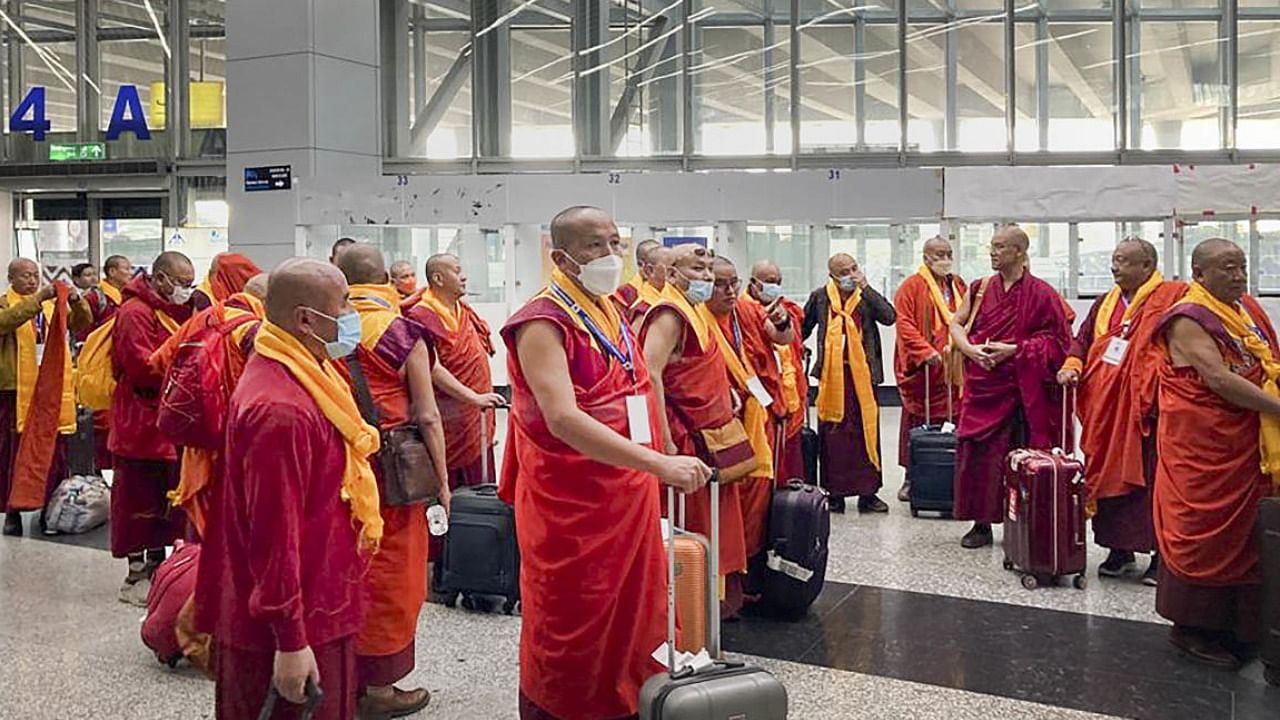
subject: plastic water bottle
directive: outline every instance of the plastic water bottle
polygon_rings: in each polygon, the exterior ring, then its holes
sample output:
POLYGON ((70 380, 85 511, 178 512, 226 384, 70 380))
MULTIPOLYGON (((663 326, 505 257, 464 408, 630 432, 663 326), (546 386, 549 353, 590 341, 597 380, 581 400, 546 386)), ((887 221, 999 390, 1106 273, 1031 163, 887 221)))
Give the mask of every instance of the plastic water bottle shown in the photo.
POLYGON ((443 506, 437 502, 429 506, 426 514, 429 527, 429 533, 434 536, 444 536, 448 531, 448 516, 443 506))

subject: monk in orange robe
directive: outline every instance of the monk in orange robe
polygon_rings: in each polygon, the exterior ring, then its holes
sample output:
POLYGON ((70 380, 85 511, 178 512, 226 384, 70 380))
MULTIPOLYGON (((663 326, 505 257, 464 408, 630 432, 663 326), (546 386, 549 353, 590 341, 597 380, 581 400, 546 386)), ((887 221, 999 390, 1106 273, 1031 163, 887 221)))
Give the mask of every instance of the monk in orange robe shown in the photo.
POLYGON ((711 470, 696 458, 662 454, 659 401, 636 339, 609 297, 619 284, 622 266, 618 230, 607 214, 597 208, 575 207, 562 212, 551 222, 553 272, 551 284, 515 313, 500 333, 507 346, 513 404, 499 495, 514 506, 521 559, 520 719, 525 720, 594 720, 635 716, 640 686, 661 667, 650 656, 666 639, 666 561, 659 532, 659 482, 689 493, 701 489, 711 470))
MULTIPOLYGON (((268 276, 261 273, 252 277, 224 302, 218 302, 194 315, 152 355, 149 361, 156 373, 162 376, 167 373, 180 345, 194 340, 208 327, 225 326, 224 349, 226 361, 222 386, 228 400, 237 385, 252 348, 253 340, 265 315, 264 301, 266 293, 268 276)), ((183 508, 198 536, 203 536, 210 506, 212 484, 223 476, 223 452, 219 449, 183 447, 178 487, 168 494, 172 504, 183 508)))
POLYGON ((249 258, 239 253, 225 252, 214 255, 207 276, 197 290, 197 296, 204 296, 204 301, 196 301, 203 307, 227 300, 230 296, 240 291, 248 280, 263 271, 249 258))
MULTIPOLYGON (((356 640, 357 672, 360 690, 359 714, 363 717, 403 716, 418 712, 430 702, 430 694, 424 687, 406 691, 393 686, 415 667, 417 620, 427 593, 428 528, 423 505, 391 506, 381 505, 384 532, 380 550, 372 559, 364 581, 367 613, 356 640)), ((341 368, 358 397, 359 391, 350 362, 357 362, 378 413, 382 431, 412 422, 419 428, 439 478, 447 478, 445 439, 431 379, 432 353, 422 339, 421 331, 399 313, 399 296, 390 281, 382 252, 374 245, 354 245, 336 260, 350 287, 350 298, 361 319, 361 341, 355 352, 341 368)), ((440 501, 447 509, 450 498, 447 486, 442 489, 440 501)), ((382 473, 375 459, 375 472, 382 473)))
POLYGON ((781 331, 791 330, 790 339, 787 343, 775 343, 773 349, 778 370, 779 396, 778 410, 784 413, 781 447, 775 447, 776 481, 781 485, 793 479, 806 479, 801 431, 806 425, 809 402, 809 387, 805 364, 804 340, 799 331, 803 324, 804 314, 803 308, 783 295, 783 278, 779 267, 772 260, 764 259, 753 263, 752 275, 741 301, 749 306, 758 306, 768 317, 774 317, 774 312, 766 309, 775 303, 786 312, 786 319, 779 316, 773 327, 781 331))
POLYGON ((647 262, 646 258, 654 249, 662 247, 661 243, 652 239, 642 241, 636 245, 634 253, 636 272, 628 282, 620 286, 611 296, 623 317, 629 317, 631 308, 639 298, 640 291, 647 279, 645 269, 647 262))
POLYGON ((389 271, 392 281, 402 302, 412 297, 419 295, 416 271, 411 263, 401 259, 391 265, 389 271))
POLYGON ((923 262, 917 272, 904 280, 894 298, 896 316, 895 375, 902 402, 898 463, 907 471, 904 483, 898 494, 899 501, 908 502, 911 482, 909 466, 910 430, 926 423, 955 422, 955 408, 959 398, 961 374, 960 359, 952 350, 949 324, 963 297, 967 287, 962 278, 952 272, 953 252, 950 241, 937 235, 924 244, 923 262), (928 380, 928 392, 926 396, 926 376, 928 380))
MULTIPOLYGON (((107 258, 103 266, 103 276, 97 286, 84 294, 93 316, 90 326, 76 334, 76 342, 83 343, 91 332, 100 327, 113 317, 123 302, 122 291, 133 277, 134 267, 127 257, 120 255, 112 255, 107 258)), ((108 447, 108 442, 110 423, 110 409, 95 412, 93 420, 94 428, 95 466, 99 472, 112 468, 112 457, 108 447)))
POLYGON ((649 309, 659 301, 671 269, 673 254, 672 249, 657 244, 643 254, 639 274, 643 279, 638 293, 623 316, 634 326, 638 326, 649 309))
POLYGON ((1150 485, 1155 473, 1155 436, 1144 435, 1142 405, 1150 405, 1154 398, 1139 403, 1134 381, 1160 318, 1187 291, 1186 283, 1165 281, 1157 269, 1158 257, 1154 245, 1134 237, 1118 244, 1113 252, 1111 267, 1116 286, 1094 302, 1068 351, 1068 357, 1057 377, 1060 384, 1078 387, 1076 409, 1082 425, 1081 448, 1086 457, 1085 472, 1090 507, 1097 507, 1092 521, 1096 542, 1110 553, 1098 569, 1101 577, 1121 577, 1134 565, 1136 552, 1154 553, 1142 580, 1147 585, 1157 584, 1158 559, 1152 517, 1150 485))
POLYGON ((21 536, 24 531, 20 511, 41 509, 68 471, 64 433, 75 432, 75 406, 68 332, 86 328, 91 322, 91 309, 82 298, 68 302, 68 290, 64 284, 41 285, 40 267, 33 261, 18 257, 8 265, 9 290, 0 299, 0 424, 0 509, 5 511, 3 534, 21 536), (62 315, 60 331, 56 321, 60 306, 62 315))
POLYGON ((215 711, 217 720, 256 718, 273 686, 281 697, 270 719, 300 718, 309 680, 324 694, 313 715, 313 720, 352 720, 356 710, 355 636, 361 627, 362 592, 369 555, 376 552, 384 532, 376 478, 367 456, 379 448, 378 430, 364 422, 349 387, 330 362, 356 344, 341 329, 350 325, 341 318, 354 313, 341 272, 319 260, 297 259, 280 264, 270 276, 266 307, 267 319, 254 337, 254 349, 229 405, 226 477, 212 489, 217 507, 200 555, 198 576, 218 578, 217 585, 197 585, 196 605, 209 608, 212 624, 200 627, 216 636, 215 711))
MULTIPOLYGON (((676 247, 673 267, 661 300, 645 315, 640 334, 649 371, 660 400, 663 444, 669 454, 695 455, 722 472, 722 477, 748 477, 759 465, 759 459, 737 414, 728 368, 705 314, 697 309, 711 297, 714 287, 710 255, 700 246, 689 244, 676 247)), ((724 484, 720 493, 719 573, 726 578, 721 614, 727 617, 735 615, 742 606, 742 575, 747 567, 746 542, 739 483, 724 484)), ((687 528, 707 537, 710 530, 710 492, 705 490, 687 498, 687 528)))
POLYGON ((1193 281, 1184 297, 1163 316, 1157 342, 1164 352, 1158 370, 1157 466, 1154 487, 1154 521, 1161 561, 1155 609, 1173 623, 1170 641, 1193 659, 1221 669, 1239 668, 1251 645, 1261 639, 1263 618, 1256 525, 1259 501, 1280 487, 1280 357, 1280 346, 1273 325, 1257 302, 1247 294, 1246 255, 1237 245, 1221 238, 1200 242, 1192 254, 1193 281))
POLYGON ((1002 522, 1005 513, 1004 471, 1007 454, 1015 448, 1049 449, 1063 442, 1063 397, 1055 382, 1056 372, 1065 360, 1071 333, 1062 298, 1048 283, 1031 275, 1027 263, 1028 237, 1017 225, 1007 225, 996 231, 991 244, 991 265, 996 274, 975 282, 951 321, 950 330, 954 344, 965 357, 964 393, 958 421, 954 518, 975 522, 960 544, 970 550, 993 544, 992 524, 1002 522))
POLYGON ((786 311, 775 302, 767 308, 754 302, 740 301, 741 282, 734 264, 726 258, 718 257, 713 260, 714 290, 711 298, 697 309, 707 322, 716 345, 725 361, 738 412, 759 461, 756 471, 738 485, 743 517, 746 554, 749 560, 761 553, 766 542, 768 519, 775 479, 778 428, 787 413, 781 399, 781 380, 773 347, 790 341, 794 336, 786 311), (774 320, 785 328, 779 331, 774 320))

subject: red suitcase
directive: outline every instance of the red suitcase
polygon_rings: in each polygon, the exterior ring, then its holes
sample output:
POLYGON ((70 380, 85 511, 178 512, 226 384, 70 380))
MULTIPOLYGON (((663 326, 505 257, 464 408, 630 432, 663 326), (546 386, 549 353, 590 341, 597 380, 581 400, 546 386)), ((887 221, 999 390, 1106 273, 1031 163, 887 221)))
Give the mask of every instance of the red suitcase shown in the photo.
POLYGON ((1011 452, 1007 459, 1005 480, 1006 496, 1004 540, 1005 568, 1021 573, 1023 586, 1031 590, 1042 584, 1056 584, 1058 577, 1075 574, 1073 585, 1082 590, 1086 585, 1085 503, 1086 495, 1082 462, 1058 449, 1047 451, 1022 449, 1011 452))

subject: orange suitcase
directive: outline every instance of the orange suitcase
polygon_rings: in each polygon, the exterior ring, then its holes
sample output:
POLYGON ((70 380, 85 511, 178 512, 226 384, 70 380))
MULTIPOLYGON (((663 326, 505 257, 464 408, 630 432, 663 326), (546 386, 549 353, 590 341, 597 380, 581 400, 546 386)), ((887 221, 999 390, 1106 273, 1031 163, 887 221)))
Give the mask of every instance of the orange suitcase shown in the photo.
POLYGON ((708 610, 710 599, 707 568, 708 544, 702 536, 677 529, 675 539, 675 593, 679 629, 677 635, 677 646, 679 650, 695 653, 708 645, 708 610))

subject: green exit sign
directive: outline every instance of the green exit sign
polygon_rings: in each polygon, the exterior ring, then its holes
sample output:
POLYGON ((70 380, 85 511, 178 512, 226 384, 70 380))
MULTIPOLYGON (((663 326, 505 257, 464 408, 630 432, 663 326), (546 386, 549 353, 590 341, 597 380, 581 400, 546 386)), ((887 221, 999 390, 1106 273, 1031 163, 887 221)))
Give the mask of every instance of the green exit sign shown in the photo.
POLYGON ((106 145, 102 143, 50 143, 49 148, 49 161, 93 161, 106 159, 106 145))

